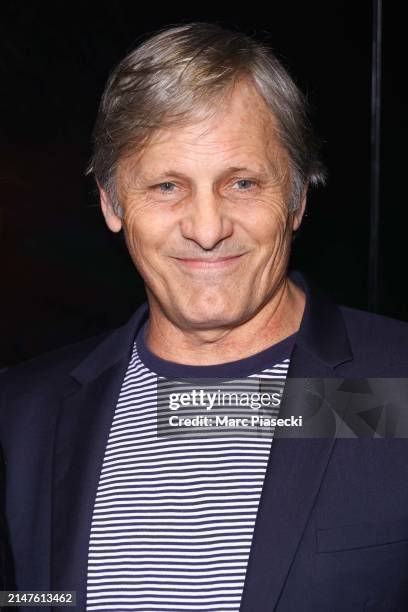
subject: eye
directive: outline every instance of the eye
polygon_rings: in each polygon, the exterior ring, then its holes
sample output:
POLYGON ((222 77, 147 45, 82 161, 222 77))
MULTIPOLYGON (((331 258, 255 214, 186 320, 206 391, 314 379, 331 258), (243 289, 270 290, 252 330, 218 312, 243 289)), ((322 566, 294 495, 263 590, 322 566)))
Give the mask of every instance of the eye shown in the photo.
POLYGON ((164 193, 170 193, 174 190, 170 188, 173 187, 175 187, 174 183, 168 182, 163 182, 153 186, 153 190, 154 189, 158 190, 164 193))
POLYGON ((255 181, 248 179, 239 179, 241 180, 237 180, 235 184, 237 184, 244 188, 243 189, 241 188, 238 190, 244 191, 248 190, 248 187, 251 187, 256 185, 255 181))

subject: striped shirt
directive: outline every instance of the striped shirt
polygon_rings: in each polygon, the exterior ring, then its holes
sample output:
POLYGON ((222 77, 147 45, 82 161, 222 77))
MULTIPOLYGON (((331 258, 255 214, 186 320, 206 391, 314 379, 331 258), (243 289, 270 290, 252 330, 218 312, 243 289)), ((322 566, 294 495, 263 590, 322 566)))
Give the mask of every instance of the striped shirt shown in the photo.
POLYGON ((258 354, 242 360, 216 366, 185 366, 160 359, 149 351, 144 340, 145 325, 138 334, 114 413, 101 470, 92 519, 89 547, 87 581, 87 610, 132 610, 164 612, 218 612, 239 610, 255 522, 273 435, 259 437, 244 435, 239 430, 201 438, 157 436, 157 377, 256 377, 274 380, 283 387, 295 334, 258 354))

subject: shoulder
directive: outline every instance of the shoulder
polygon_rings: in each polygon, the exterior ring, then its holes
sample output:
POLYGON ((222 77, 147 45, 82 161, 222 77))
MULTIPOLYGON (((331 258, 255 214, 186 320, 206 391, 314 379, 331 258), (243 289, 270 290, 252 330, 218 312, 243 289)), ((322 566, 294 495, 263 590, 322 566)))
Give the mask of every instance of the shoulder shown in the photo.
POLYGON ((7 450, 8 455, 15 451, 10 449, 20 449, 29 444, 29 439, 42 440, 43 446, 52 439, 52 435, 59 412, 62 397, 71 393, 76 390, 76 383, 69 374, 92 350, 100 344, 109 333, 108 332, 52 351, 9 368, 0 374, 0 445, 7 450))
POLYGON ((356 339, 364 340, 367 343, 376 343, 385 339, 392 340, 400 343, 408 341, 408 322, 395 319, 389 317, 352 308, 340 306, 341 311, 349 333, 356 339))
POLYGON ((30 394, 42 388, 52 389, 52 387, 59 385, 62 379, 66 378, 67 374, 78 364, 99 344, 108 336, 110 332, 103 333, 75 343, 64 346, 5 369, 0 372, 0 389, 3 395, 13 394, 18 391, 20 395, 25 395, 30 394))
POLYGON ((384 366, 386 365, 395 370, 395 375, 408 375, 408 323, 385 316, 347 307, 340 306, 352 350, 355 358, 365 359, 369 363, 374 363, 379 359, 384 366), (401 369, 401 374, 396 373, 401 369))

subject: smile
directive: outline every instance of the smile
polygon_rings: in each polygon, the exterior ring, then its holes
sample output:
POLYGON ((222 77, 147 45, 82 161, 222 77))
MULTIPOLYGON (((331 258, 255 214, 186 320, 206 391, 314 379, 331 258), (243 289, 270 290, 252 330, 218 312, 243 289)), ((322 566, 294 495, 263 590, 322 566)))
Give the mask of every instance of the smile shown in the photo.
POLYGON ((241 259, 245 254, 245 253, 239 255, 215 258, 210 259, 208 258, 194 258, 190 259, 186 258, 179 258, 175 257, 174 259, 184 267, 184 266, 191 269, 220 269, 228 267, 233 265, 241 259))

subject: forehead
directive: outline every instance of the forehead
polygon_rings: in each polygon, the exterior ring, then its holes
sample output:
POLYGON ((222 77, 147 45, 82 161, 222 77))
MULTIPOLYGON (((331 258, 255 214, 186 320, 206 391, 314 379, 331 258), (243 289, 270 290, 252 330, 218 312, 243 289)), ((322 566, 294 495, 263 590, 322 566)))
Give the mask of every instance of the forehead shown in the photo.
POLYGON ((277 134, 275 118, 263 99, 252 84, 241 82, 236 85, 221 108, 215 112, 211 118, 201 119, 184 125, 156 130, 141 151, 127 159, 133 170, 149 174, 163 170, 166 165, 173 167, 178 164, 187 167, 201 162, 203 169, 222 164, 245 166, 253 164, 264 166, 270 162, 276 164, 276 156, 285 156, 277 134))

